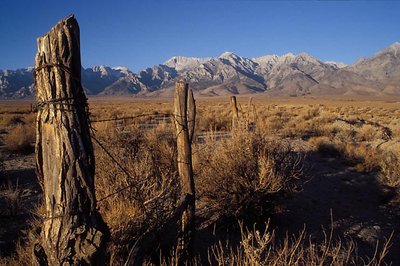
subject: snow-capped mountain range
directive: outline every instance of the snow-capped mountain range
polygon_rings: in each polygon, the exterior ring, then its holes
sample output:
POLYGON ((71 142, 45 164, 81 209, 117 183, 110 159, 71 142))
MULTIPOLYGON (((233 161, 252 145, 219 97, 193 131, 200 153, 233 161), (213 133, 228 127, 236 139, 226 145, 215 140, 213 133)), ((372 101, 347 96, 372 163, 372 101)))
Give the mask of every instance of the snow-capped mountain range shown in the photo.
MULTIPOLYGON (((112 96, 133 95, 139 97, 168 97, 173 95, 175 81, 185 79, 198 95, 208 96, 255 93, 264 93, 280 96, 325 95, 362 95, 377 96, 400 95, 400 43, 395 43, 369 58, 363 58, 350 65, 334 62, 324 62, 306 53, 295 55, 291 53, 282 56, 270 55, 254 58, 246 58, 227 51, 215 58, 200 58, 176 56, 163 63, 135 73, 124 67, 109 67, 101 65, 86 69, 82 69, 82 83, 88 95, 107 95, 112 96)), ((32 97, 35 91, 33 79, 33 68, 13 70, 0 70, 0 99, 32 97)))

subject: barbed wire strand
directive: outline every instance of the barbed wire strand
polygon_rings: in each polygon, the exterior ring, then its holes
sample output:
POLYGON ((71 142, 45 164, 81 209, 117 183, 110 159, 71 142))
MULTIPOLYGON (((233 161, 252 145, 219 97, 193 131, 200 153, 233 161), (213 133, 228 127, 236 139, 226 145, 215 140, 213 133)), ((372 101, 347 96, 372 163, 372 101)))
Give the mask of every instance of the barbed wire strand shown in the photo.
MULTIPOLYGON (((129 171, 123 167, 121 163, 109 152, 101 141, 99 141, 95 135, 95 132, 93 128, 91 136, 94 141, 105 153, 118 167, 127 177, 132 178, 133 178, 129 171)), ((126 190, 130 188, 135 187, 136 190, 139 190, 136 184, 132 184, 121 188, 97 200, 97 203, 104 201, 104 200, 113 196, 121 193, 126 190)), ((111 120, 109 119, 104 119, 108 121, 96 121, 98 122, 105 122, 125 119, 123 118, 115 118, 111 120)), ((179 132, 177 132, 175 139, 176 140, 180 134, 184 131, 183 124, 182 126, 181 124, 182 128, 179 132)), ((178 122, 175 118, 178 115, 171 114, 171 117, 174 117, 175 122, 178 123, 178 122)), ((136 116, 136 118, 146 116, 144 115, 139 115, 141 116, 136 116)), ((134 118, 131 115, 130 119, 134 118)), ((95 122, 95 121, 91 121, 91 123, 95 122)), ((180 163, 185 163, 183 162, 177 162, 180 163)), ((141 200, 136 199, 139 201, 141 200)))
MULTIPOLYGON (((46 101, 37 101, 33 107, 38 111, 46 108, 61 111, 78 111, 74 109, 84 110, 90 132, 91 138, 119 168, 127 177, 133 179, 132 174, 107 150, 102 142, 98 140, 95 134, 96 130, 92 127, 92 123, 99 123, 104 122, 132 120, 138 118, 156 116, 165 118, 173 117, 174 123, 176 123, 182 127, 180 131, 176 135, 176 140, 183 131, 189 129, 184 125, 179 123, 178 118, 182 117, 174 113, 149 113, 126 117, 120 117, 97 120, 91 120, 87 98, 81 99, 74 97, 63 97, 61 98, 50 99, 46 101), (69 109, 63 108, 64 106, 74 107, 69 109), (56 104, 62 107, 60 108, 56 108, 56 104)), ((58 69, 61 69, 70 74, 71 79, 76 80, 83 91, 80 78, 75 77, 71 69, 60 63, 47 63, 34 69, 34 76, 40 71, 47 68, 54 67, 58 69)), ((131 185, 123 187, 97 200, 97 204, 108 198, 118 194, 130 188, 134 187, 136 191, 140 190, 135 183, 131 185)), ((42 217, 45 219, 55 219, 70 215, 73 213, 68 213, 66 214, 57 215, 49 217, 42 217)), ((144 199, 136 199, 141 206, 148 217, 148 214, 144 203, 144 199)), ((182 116, 188 123, 193 121, 187 119, 187 116, 182 116)))

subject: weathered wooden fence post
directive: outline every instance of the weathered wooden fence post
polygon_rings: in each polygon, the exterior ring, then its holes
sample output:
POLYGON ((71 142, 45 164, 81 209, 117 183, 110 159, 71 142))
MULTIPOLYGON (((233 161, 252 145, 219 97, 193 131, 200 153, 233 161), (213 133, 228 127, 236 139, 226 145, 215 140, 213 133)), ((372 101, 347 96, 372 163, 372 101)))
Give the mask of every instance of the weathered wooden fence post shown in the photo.
POLYGON ((178 235, 177 256, 178 264, 182 265, 192 255, 193 247, 193 239, 195 228, 195 189, 192 165, 192 158, 191 143, 194 131, 195 117, 195 104, 192 92, 191 90, 189 93, 188 84, 182 81, 177 81, 176 86, 174 108, 175 123, 177 134, 178 162, 178 169, 181 180, 182 192, 185 195, 189 198, 189 202, 181 217, 180 226, 180 231, 178 235), (188 105, 190 108, 188 111, 188 105))
POLYGON ((188 118, 188 124, 189 138, 189 142, 192 143, 193 141, 194 132, 195 128, 196 108, 195 102, 193 94, 193 91, 190 89, 188 92, 187 110, 188 118))
POLYGON ((36 125, 36 162, 38 178, 40 178, 44 189, 45 215, 41 235, 41 242, 35 245, 36 263, 43 265, 96 265, 104 263, 103 258, 106 238, 108 230, 96 209, 96 201, 94 187, 94 156, 90 133, 87 100, 82 87, 81 82, 80 36, 78 23, 72 15, 58 22, 46 35, 38 38, 38 50, 35 61, 35 73, 36 95, 38 110, 36 125))
POLYGON ((238 111, 236 96, 231 96, 231 100, 232 118, 232 131, 234 131, 238 129, 239 127, 239 109, 238 111))
POLYGON ((255 106, 253 103, 253 97, 250 97, 248 103, 246 119, 246 127, 247 131, 252 132, 254 132, 256 128, 256 111, 255 106))

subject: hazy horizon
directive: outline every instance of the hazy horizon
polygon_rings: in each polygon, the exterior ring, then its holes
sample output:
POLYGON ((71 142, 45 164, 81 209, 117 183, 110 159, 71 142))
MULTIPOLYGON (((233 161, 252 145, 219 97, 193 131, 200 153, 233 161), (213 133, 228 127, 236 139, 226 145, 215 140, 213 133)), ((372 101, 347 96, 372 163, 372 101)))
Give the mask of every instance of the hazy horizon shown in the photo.
POLYGON ((61 19, 73 12, 80 25, 82 62, 84 68, 97 65, 124 66, 135 72, 165 61, 174 56, 201 57, 216 57, 227 51, 249 58, 272 54, 282 55, 290 52, 296 54, 305 52, 321 60, 350 64, 362 57, 368 57, 396 42, 400 41, 400 33, 397 28, 400 23, 400 17, 396 14, 400 7, 400 3, 395 1, 366 2, 360 1, 319 2, 313 1, 292 2, 256 1, 182 1, 154 2, 120 1, 116 3, 101 1, 86 1, 82 3, 69 3, 45 0, 39 3, 28 1, 16 1, 3 4, 4 8, 0 11, 0 27, 3 37, 0 43, 0 69, 14 69, 33 66, 36 49, 36 38, 44 34, 61 19))

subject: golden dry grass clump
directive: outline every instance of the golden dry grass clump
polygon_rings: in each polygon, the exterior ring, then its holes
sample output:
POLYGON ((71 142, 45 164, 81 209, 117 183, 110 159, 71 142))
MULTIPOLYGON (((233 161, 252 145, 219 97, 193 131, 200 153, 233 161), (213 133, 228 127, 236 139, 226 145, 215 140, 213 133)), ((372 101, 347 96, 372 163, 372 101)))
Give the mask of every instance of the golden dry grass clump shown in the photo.
POLYGON ((290 192, 295 186, 296 181, 303 176, 303 155, 295 152, 288 142, 277 142, 259 134, 240 131, 234 134, 232 138, 219 142, 209 140, 195 150, 194 163, 197 190, 200 203, 207 209, 208 215, 224 218, 232 218, 237 219, 261 217, 273 203, 273 197, 279 193, 290 192))
POLYGON ((123 259, 127 257, 130 249, 130 244, 148 232, 155 231, 171 216, 177 204, 179 193, 179 184, 178 180, 175 143, 167 129, 159 128, 145 133, 134 126, 120 131, 113 126, 101 125, 96 128, 96 141, 94 141, 96 161, 96 194, 101 215, 111 230, 111 238, 109 250, 112 263, 118 265, 123 263, 123 259))
POLYGON ((30 125, 18 124, 17 125, 12 127, 4 138, 4 142, 8 150, 14 152, 19 152, 23 153, 27 152, 32 151, 32 149, 35 138, 34 128, 30 125))
POLYGON ((274 265, 278 266, 299 265, 307 265, 311 266, 324 265, 333 265, 337 266, 354 265, 366 265, 375 266, 384 265, 384 259, 390 247, 390 238, 379 247, 377 245, 377 251, 371 258, 364 258, 359 255, 356 243, 352 239, 340 240, 333 240, 332 233, 324 233, 324 238, 322 243, 316 243, 311 236, 307 236, 304 229, 297 236, 287 237, 280 241, 276 239, 274 231, 269 230, 269 225, 267 224, 262 232, 254 227, 250 229, 245 228, 241 224, 241 239, 239 248, 233 249, 227 242, 225 245, 221 242, 215 245, 210 249, 209 256, 209 261, 210 265, 228 265, 251 266, 274 265))
POLYGON ((378 177, 380 182, 391 187, 396 188, 400 188, 400 155, 399 151, 390 152, 387 152, 385 156, 379 161, 380 171, 378 177))
POLYGON ((0 110, 0 134, 1 134, 0 138, 6 147, 8 151, 16 153, 25 153, 33 151, 33 146, 35 139, 35 130, 34 126, 35 114, 30 111, 29 103, 17 103, 13 103, 3 104, 0 110))

